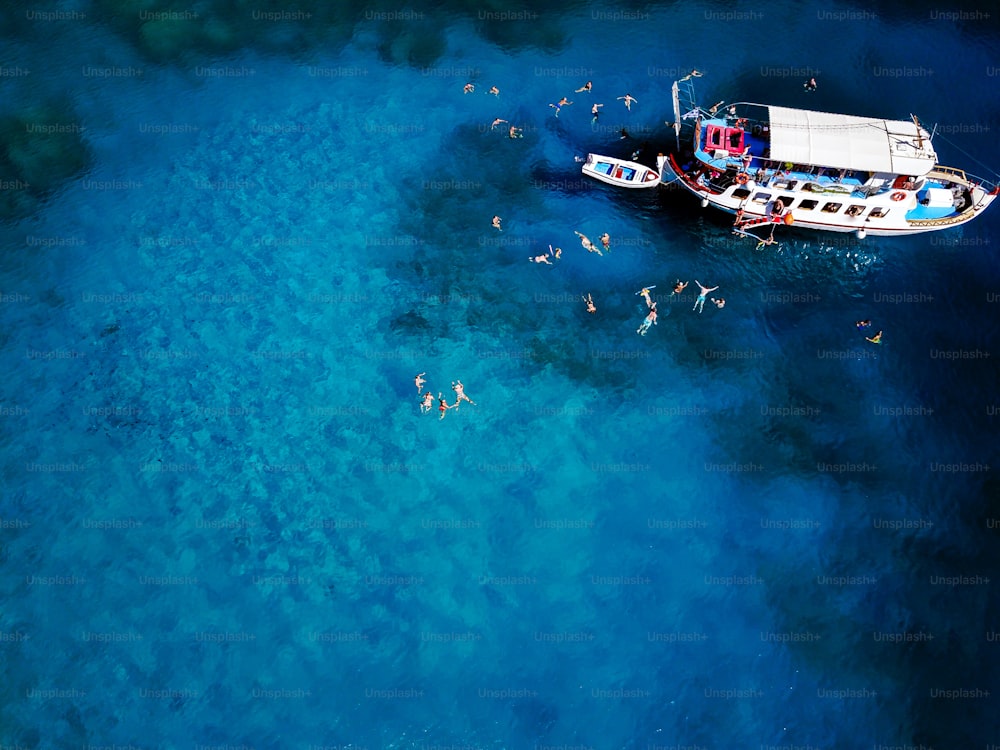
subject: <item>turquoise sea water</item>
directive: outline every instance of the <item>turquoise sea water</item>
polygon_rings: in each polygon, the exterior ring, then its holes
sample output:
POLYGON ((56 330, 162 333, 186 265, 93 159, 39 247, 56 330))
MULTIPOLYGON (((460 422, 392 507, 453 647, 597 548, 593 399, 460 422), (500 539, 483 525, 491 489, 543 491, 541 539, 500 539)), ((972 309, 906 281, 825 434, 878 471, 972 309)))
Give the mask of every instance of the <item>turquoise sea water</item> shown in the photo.
POLYGON ((6 14, 4 76, 6 214, 0 275, 4 378, 0 391, 3 486, 0 502, 0 744, 7 746, 486 748, 979 746, 1000 743, 996 529, 997 320, 996 215, 957 230, 899 240, 786 232, 766 253, 730 235, 728 221, 674 188, 626 194, 581 178, 575 155, 668 149, 669 83, 695 66, 704 103, 733 98, 941 123, 941 162, 985 173, 964 151, 994 167, 996 19, 941 15, 959 10, 639 5, 623 8, 566 4, 549 9, 353 8, 271 20, 277 9, 158 6, 159 18, 100 4, 6 14), (421 371, 435 396, 460 378, 476 405, 422 415, 412 377, 421 371), (655 283, 661 319, 645 338, 634 333, 646 312, 636 290, 655 283), (693 313, 695 279, 719 289, 727 307, 693 313), (586 254, 573 231, 613 237, 610 255, 586 254), (885 334, 881 348, 868 344, 853 323, 867 317, 885 334), (554 267, 527 263, 551 244, 564 250, 554 267), (524 129, 521 140, 489 127, 498 116, 524 129), (668 298, 675 278, 692 282, 680 299, 668 298), (588 316, 580 296, 590 292, 599 312, 588 316), (819 79, 815 95, 800 90, 806 75, 819 79), (629 92, 639 101, 630 112, 615 98, 629 92), (547 103, 572 98, 556 119, 547 103))

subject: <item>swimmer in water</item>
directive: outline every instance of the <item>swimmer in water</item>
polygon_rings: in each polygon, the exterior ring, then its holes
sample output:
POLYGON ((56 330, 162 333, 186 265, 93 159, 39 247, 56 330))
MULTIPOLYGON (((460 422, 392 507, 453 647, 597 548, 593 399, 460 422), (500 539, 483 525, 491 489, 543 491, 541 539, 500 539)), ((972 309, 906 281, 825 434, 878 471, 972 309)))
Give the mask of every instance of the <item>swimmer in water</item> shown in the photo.
POLYGON ((603 256, 601 252, 587 236, 577 231, 574 232, 581 238, 581 245, 590 252, 598 253, 596 254, 603 256))
POLYGON ((881 330, 876 333, 874 337, 866 337, 866 340, 874 344, 882 344, 882 337, 883 333, 881 330))
POLYGON ((422 402, 420 406, 421 413, 429 413, 433 405, 433 394, 429 391, 424 393, 422 402))
POLYGON ((448 409, 453 408, 458 405, 457 404, 453 406, 448 404, 439 391, 438 397, 439 407, 438 407, 440 415, 439 419, 443 420, 448 409))
POLYGON ((698 285, 700 289, 700 293, 692 310, 698 310, 699 313, 703 312, 703 309, 707 293, 717 290, 718 286, 710 288, 705 287, 695 280, 696 285, 698 285))
POLYGON ((453 408, 457 409, 460 403, 464 400, 472 405, 477 405, 464 393, 464 387, 461 381, 459 380, 452 383, 452 388, 456 393, 456 401, 453 408))
POLYGON ((627 94, 624 96, 617 97, 618 100, 623 100, 627 109, 630 111, 631 105, 633 103, 637 103, 637 100, 629 94, 627 94))
POLYGON ((656 305, 655 302, 650 306, 648 314, 640 326, 637 330, 637 334, 645 336, 651 325, 657 324, 657 316, 656 305))
POLYGON ((427 381, 422 377, 427 373, 423 372, 416 375, 416 376, 414 381, 418 392, 418 394, 422 387, 422 385, 427 381))
POLYGON ((596 314, 597 309, 592 299, 592 296, 589 292, 587 295, 582 297, 586 304, 587 313, 596 314))

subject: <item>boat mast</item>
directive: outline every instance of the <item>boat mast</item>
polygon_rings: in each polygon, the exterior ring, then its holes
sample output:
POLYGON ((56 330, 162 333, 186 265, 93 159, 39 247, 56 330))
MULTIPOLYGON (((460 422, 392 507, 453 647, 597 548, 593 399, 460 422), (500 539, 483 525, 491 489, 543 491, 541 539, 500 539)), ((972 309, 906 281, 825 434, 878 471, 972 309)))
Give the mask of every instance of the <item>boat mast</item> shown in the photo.
POLYGON ((917 149, 922 151, 923 145, 923 139, 921 133, 921 127, 917 117, 911 113, 911 118, 916 126, 917 136, 917 149))

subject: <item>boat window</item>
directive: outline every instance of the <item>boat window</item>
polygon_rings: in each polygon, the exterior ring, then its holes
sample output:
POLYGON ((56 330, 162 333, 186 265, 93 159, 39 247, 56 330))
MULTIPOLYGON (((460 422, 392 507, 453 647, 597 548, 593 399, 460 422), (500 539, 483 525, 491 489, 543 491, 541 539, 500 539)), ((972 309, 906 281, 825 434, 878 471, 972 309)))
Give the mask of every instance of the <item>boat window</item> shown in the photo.
POLYGON ((856 204, 848 207, 845 213, 849 216, 856 217, 861 215, 864 211, 864 205, 856 204))
POLYGON ((742 200, 750 195, 750 191, 745 188, 738 188, 733 191, 732 196, 737 199, 742 200))
POLYGON ((753 197, 752 202, 760 204, 765 204, 769 202, 771 198, 771 194, 767 193, 758 193, 753 197))
POLYGON ((806 200, 802 200, 798 207, 801 210, 806 211, 810 211, 815 209, 818 204, 818 201, 809 199, 804 199, 806 200))
POLYGON ((872 209, 869 215, 870 218, 880 218, 885 216, 889 213, 889 209, 880 207, 877 207, 872 209))
POLYGON ((834 202, 827 202, 821 210, 828 213, 835 213, 839 211, 843 204, 834 202))
POLYGON ((595 167, 595 171, 599 172, 606 175, 610 175, 614 166, 610 163, 606 162, 597 162, 595 167))

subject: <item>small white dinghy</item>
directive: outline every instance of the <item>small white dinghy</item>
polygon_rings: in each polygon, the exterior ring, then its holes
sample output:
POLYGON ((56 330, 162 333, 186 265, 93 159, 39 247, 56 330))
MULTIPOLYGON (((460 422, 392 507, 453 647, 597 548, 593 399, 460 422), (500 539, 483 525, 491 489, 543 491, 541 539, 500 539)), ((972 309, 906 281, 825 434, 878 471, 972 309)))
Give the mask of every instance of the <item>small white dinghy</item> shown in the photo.
POLYGON ((627 188, 645 188, 654 187, 660 183, 660 175, 656 170, 639 163, 591 153, 587 157, 582 167, 583 174, 612 185, 627 188))

